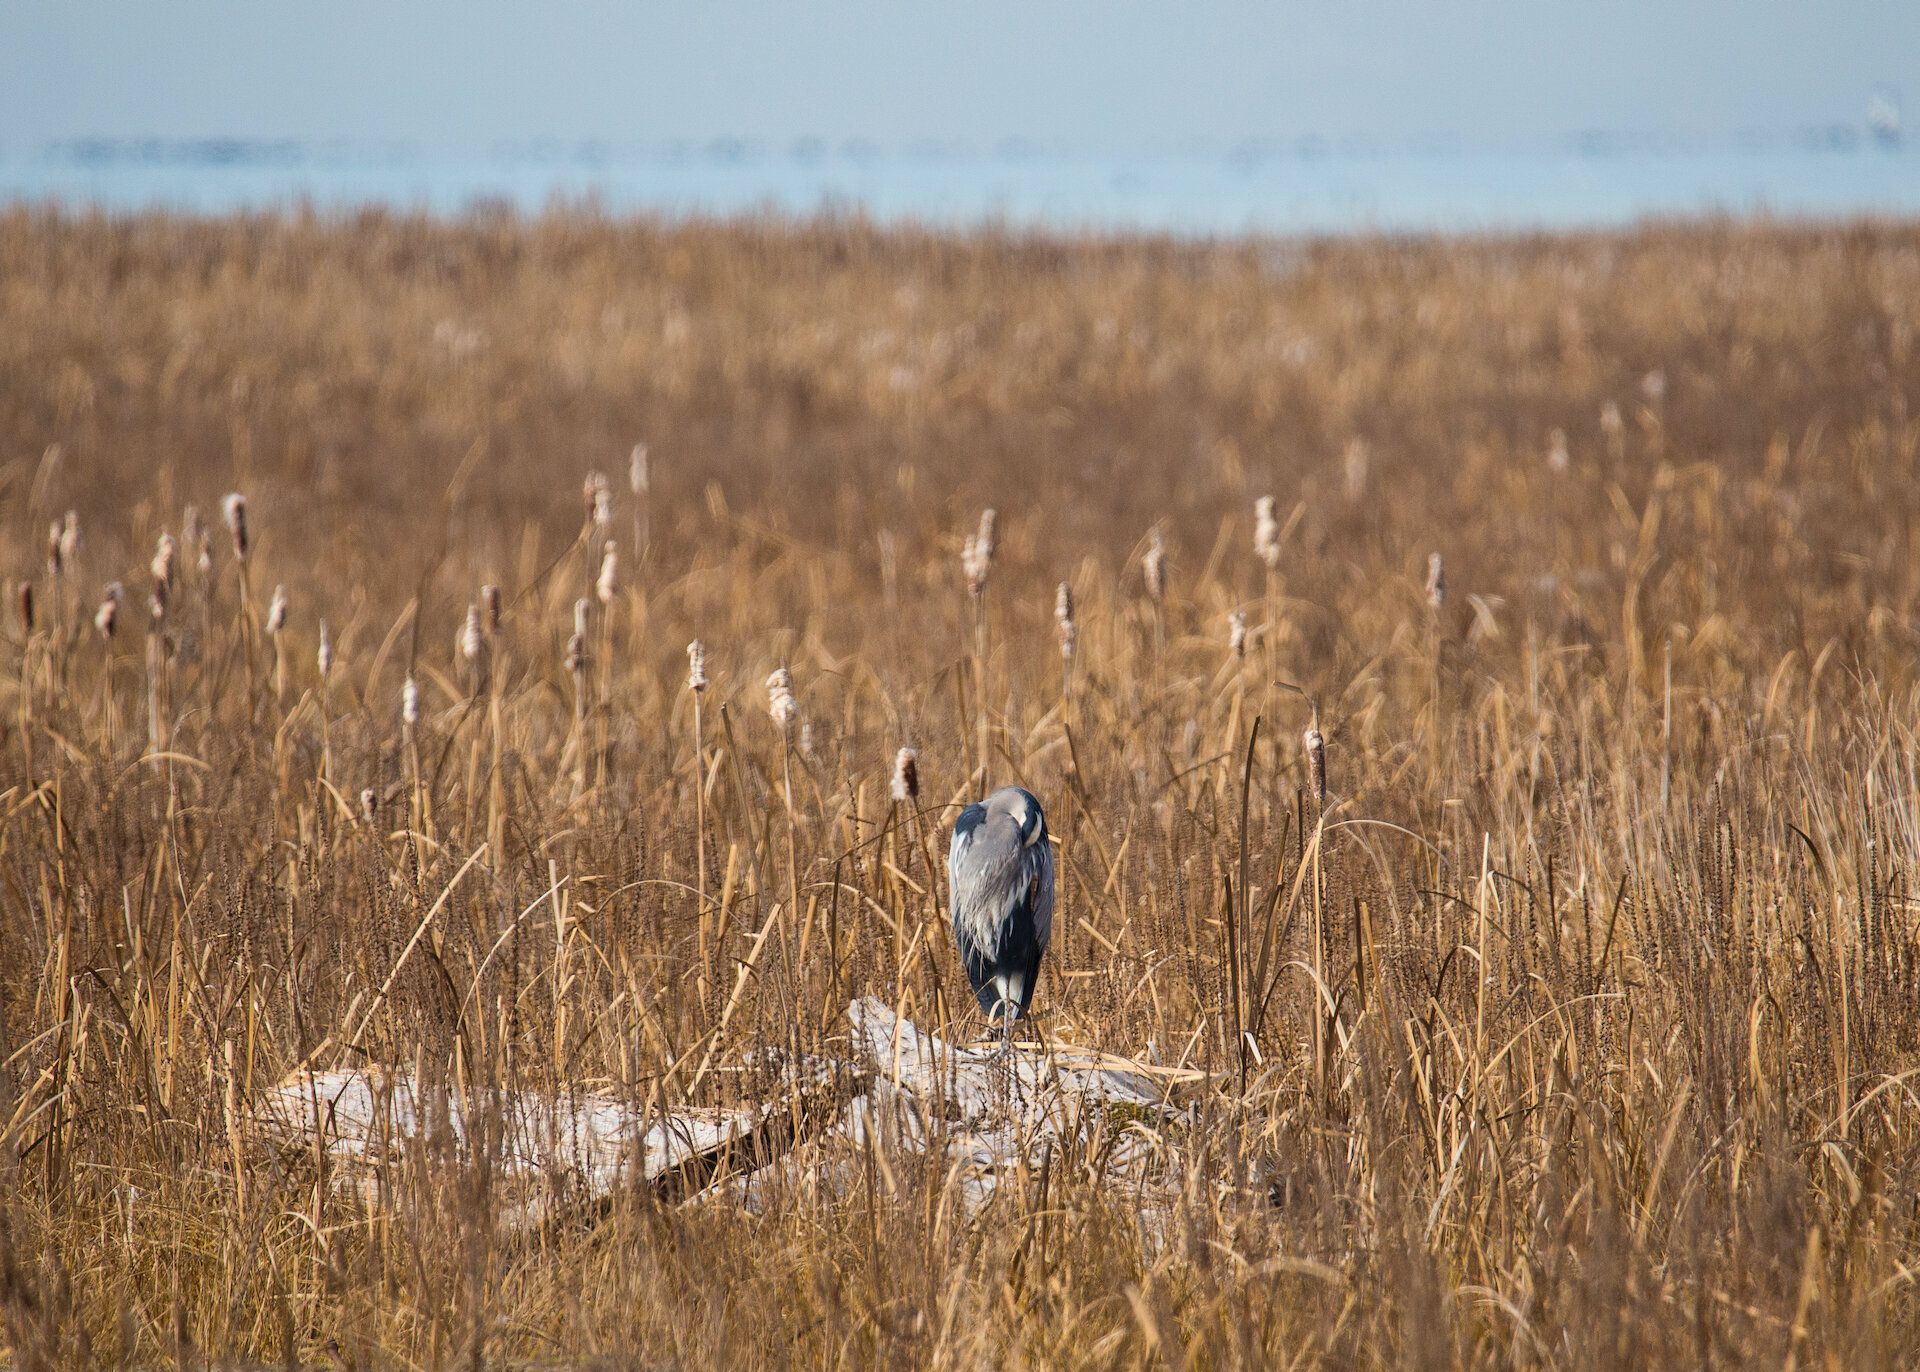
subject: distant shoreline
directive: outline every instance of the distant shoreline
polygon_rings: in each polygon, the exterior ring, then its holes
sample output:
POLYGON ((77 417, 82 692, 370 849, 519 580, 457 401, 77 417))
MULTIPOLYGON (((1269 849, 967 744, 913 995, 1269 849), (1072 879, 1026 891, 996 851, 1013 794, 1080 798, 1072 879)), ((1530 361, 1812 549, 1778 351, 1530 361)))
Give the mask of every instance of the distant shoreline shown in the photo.
POLYGON ((234 139, 75 139, 33 151, 0 150, 0 204, 122 215, 159 211, 205 218, 240 213, 354 214, 370 207, 453 220, 480 213, 536 218, 552 210, 679 223, 847 218, 947 232, 1004 229, 1044 233, 1197 237, 1527 233, 1622 229, 1649 222, 1729 218, 1795 223, 1920 216, 1920 148, 1845 125, 1724 145, 1596 133, 1532 149, 1382 148, 1303 141, 1148 154, 1080 153, 1007 145, 986 153, 941 147, 883 150, 862 144, 803 143, 779 150, 739 140, 645 148, 541 139, 465 154, 423 153, 410 147, 234 139))

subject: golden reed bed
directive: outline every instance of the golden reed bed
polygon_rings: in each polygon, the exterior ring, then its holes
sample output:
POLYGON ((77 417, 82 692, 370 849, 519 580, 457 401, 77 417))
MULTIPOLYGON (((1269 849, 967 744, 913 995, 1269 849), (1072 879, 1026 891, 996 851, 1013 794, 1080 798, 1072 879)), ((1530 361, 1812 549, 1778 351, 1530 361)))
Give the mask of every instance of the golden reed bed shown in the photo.
POLYGON ((117 219, 0 215, 0 535, 9 594, 0 694, 0 1316, 15 1364, 790 1366, 1910 1366, 1920 1345, 1920 994, 1916 761, 1920 229, 1692 225, 1589 238, 1200 244, 880 231, 856 222, 666 227, 591 217, 117 219), (847 1010, 961 1043, 980 1033, 941 919, 945 828, 965 798, 1010 779, 1041 795, 1059 843, 1060 907, 1030 1052, 1137 1068, 1164 1103, 1079 1112, 1040 1144, 958 1156, 967 1113, 838 1073, 861 1052, 847 1010), (527 1102, 589 1099, 651 1119, 790 1119, 679 1178, 585 1198, 564 1139, 504 1141, 527 1102), (275 1087, 336 1072, 411 1082, 421 1106, 340 1177, 324 1131, 275 1131, 275 1087), (802 1067, 845 1085, 816 1110, 770 1108, 802 1067), (162 616, 149 606, 160 535, 176 540, 162 616), (220 518, 229 491, 245 495, 246 557, 220 518), (892 784, 900 748, 916 749, 916 787, 892 784))

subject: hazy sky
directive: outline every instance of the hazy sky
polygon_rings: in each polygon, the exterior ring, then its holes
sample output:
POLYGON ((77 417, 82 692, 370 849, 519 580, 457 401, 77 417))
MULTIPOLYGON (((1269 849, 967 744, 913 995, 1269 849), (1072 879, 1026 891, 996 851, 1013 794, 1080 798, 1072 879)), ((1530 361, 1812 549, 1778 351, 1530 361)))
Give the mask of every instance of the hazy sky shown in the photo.
POLYGON ((1862 120, 1869 91, 1882 83, 1920 104, 1920 0, 1308 0, 1293 4, 1200 0, 1151 5, 1040 0, 862 0, 828 5, 779 0, 681 0, 677 3, 496 0, 334 0, 296 4, 280 0, 0 0, 0 147, 78 136, 351 138, 446 146, 545 136, 639 142, 736 137, 782 143, 806 136, 989 146, 1012 136, 1047 145, 1115 148, 1319 135, 1399 141, 1441 136, 1473 143, 1552 138, 1587 129, 1715 136, 1862 120))

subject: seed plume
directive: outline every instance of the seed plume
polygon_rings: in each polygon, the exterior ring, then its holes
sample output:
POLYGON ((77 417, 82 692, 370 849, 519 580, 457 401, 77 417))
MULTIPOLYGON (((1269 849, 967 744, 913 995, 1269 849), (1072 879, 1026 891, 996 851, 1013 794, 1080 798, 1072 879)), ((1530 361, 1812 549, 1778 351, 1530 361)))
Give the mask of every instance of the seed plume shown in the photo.
POLYGON ((176 542, 172 535, 164 532, 158 538, 155 554, 149 567, 155 584, 171 589, 174 582, 175 570, 176 542))
POLYGON ((1315 720, 1303 734, 1303 743, 1308 764, 1310 784, 1316 805, 1324 805, 1326 790, 1326 757, 1325 742, 1315 720))
POLYGON ((687 651, 689 666, 687 688, 696 694, 705 692, 708 688, 709 682, 705 667, 706 651, 703 643, 696 639, 688 644, 687 651))
POLYGON ((604 605, 611 604, 618 594, 618 555, 615 540, 607 540, 603 547, 603 557, 595 589, 598 600, 604 605))
POLYGON ((996 545, 996 510, 989 508, 982 512, 977 533, 968 537, 963 550, 962 565, 970 594, 976 598, 982 594, 989 579, 996 545))
POLYGON ((1165 551, 1163 540, 1158 525, 1150 529, 1148 546, 1142 557, 1143 578, 1149 598, 1157 602, 1163 598, 1166 586, 1165 551))
POLYGON ((1275 517, 1275 499, 1270 495, 1259 497, 1255 505, 1255 516, 1254 548, 1257 555, 1270 571, 1277 570, 1281 554, 1280 528, 1275 517))
POLYGON ((779 667, 767 678, 768 704, 769 713, 776 725, 784 732, 788 731, 798 718, 799 710, 793 694, 791 673, 786 667, 779 667))
POLYGON ((1056 631, 1062 658, 1070 661, 1074 655, 1078 631, 1074 615, 1074 601, 1070 584, 1064 581, 1059 584, 1056 595, 1055 615, 1056 631))
POLYGON ((458 646, 461 657, 470 664, 477 662, 483 650, 484 643, 483 614, 479 604, 470 604, 459 638, 458 646))
POLYGON ((94 625, 103 638, 110 639, 114 636, 118 611, 124 597, 123 585, 118 581, 114 581, 108 585, 94 617, 94 625))
POLYGON ((892 798, 897 802, 908 803, 917 800, 920 788, 917 766, 917 753, 915 749, 903 746, 896 752, 890 790, 892 798))
POLYGON ((249 548, 249 535, 247 521, 247 500, 242 494, 235 492, 226 496, 222 505, 223 519, 230 534, 236 559, 245 563, 249 548))

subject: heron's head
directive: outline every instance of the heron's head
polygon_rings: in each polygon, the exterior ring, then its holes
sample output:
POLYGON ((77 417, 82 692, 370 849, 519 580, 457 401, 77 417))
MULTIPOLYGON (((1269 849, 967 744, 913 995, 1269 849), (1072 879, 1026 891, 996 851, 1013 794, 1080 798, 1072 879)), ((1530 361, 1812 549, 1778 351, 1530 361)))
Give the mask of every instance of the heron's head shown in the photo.
POLYGON ((1005 813, 1015 824, 1020 834, 1022 847, 1029 847, 1045 839, 1046 832, 1044 816, 1038 801, 1032 794, 1019 787, 1009 786, 996 791, 988 803, 989 814, 997 810, 1005 813))

